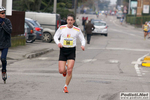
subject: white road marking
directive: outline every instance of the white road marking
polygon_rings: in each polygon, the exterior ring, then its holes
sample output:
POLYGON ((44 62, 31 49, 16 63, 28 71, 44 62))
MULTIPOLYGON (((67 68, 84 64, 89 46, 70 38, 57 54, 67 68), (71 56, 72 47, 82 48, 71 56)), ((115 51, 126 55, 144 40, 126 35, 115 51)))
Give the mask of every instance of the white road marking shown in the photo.
POLYGON ((138 61, 134 61, 130 64, 138 64, 138 65, 143 63, 141 61, 137 62, 138 61))
MULTIPOLYGON (((141 72, 138 66, 140 64, 136 63, 134 66, 135 70, 136 70, 137 76, 142 76, 142 74, 145 75, 145 73, 141 73, 141 72)), ((145 92, 149 91, 148 88, 148 86, 144 84, 141 83, 144 81, 143 78, 139 77, 139 79, 145 92)), ((149 53, 141 57, 137 60, 137 62, 141 62, 142 59, 145 59, 143 58, 149 55, 149 53)))
POLYGON ((143 38, 142 36, 136 35, 132 33, 129 33, 121 31, 116 29, 111 29, 110 27, 109 31, 110 30, 122 33, 133 36, 143 38))
POLYGON ((49 58, 47 57, 40 57, 36 59, 42 60, 45 60, 49 58))
POLYGON ((119 61, 117 60, 109 60, 110 63, 119 63, 119 61))
POLYGON ((132 34, 128 34, 132 36, 137 36, 133 34, 132 34))
POLYGON ((102 49, 109 50, 118 50, 131 51, 141 51, 144 52, 142 51, 149 52, 150 50, 150 49, 136 49, 124 48, 105 48, 93 47, 89 47, 86 49, 100 49, 104 50, 102 49))
POLYGON ((85 63, 90 62, 93 62, 97 60, 98 59, 86 59, 82 61, 85 63))

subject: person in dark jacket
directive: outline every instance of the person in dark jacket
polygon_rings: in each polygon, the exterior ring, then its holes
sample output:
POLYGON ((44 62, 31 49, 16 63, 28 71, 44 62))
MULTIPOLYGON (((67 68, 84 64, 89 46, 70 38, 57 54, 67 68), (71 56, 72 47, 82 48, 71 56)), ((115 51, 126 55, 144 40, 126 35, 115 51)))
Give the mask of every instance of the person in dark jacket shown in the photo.
POLYGON ((91 36, 92 36, 92 32, 95 28, 93 24, 92 25, 91 20, 89 20, 89 21, 86 25, 85 27, 85 31, 87 35, 87 44, 90 44, 91 36))
POLYGON ((85 28, 86 18, 84 16, 82 19, 83 30, 85 33, 85 28))
POLYGON ((11 39, 12 25, 10 21, 10 20, 5 17, 5 13, 6 9, 4 7, 0 7, 0 47, 1 55, 2 69, 2 78, 5 79, 3 78, 7 79, 6 70, 7 72, 6 68, 7 64, 7 60, 6 60, 9 47, 11 47, 11 39))

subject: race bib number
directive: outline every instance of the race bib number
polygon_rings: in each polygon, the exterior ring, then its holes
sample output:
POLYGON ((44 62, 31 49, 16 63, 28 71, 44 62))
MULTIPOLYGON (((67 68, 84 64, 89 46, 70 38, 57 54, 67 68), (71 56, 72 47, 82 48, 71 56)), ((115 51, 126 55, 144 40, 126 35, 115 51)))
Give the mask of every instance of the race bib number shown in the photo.
POLYGON ((73 46, 73 39, 71 38, 67 38, 65 39, 64 40, 64 45, 69 46, 73 46))

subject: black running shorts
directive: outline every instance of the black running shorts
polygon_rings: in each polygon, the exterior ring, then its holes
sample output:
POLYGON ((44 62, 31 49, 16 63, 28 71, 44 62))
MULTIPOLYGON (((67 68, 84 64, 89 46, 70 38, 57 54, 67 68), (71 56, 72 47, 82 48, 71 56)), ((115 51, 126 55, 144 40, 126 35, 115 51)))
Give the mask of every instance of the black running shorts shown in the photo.
POLYGON ((60 48, 59 61, 64 61, 71 60, 75 60, 76 54, 76 47, 68 48, 63 47, 61 48, 60 48))

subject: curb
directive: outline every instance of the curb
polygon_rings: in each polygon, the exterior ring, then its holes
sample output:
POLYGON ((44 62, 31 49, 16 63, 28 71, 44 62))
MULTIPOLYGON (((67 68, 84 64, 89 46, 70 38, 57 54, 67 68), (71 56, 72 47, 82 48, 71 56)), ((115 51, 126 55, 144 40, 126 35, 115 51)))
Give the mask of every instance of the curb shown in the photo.
POLYGON ((53 49, 42 49, 44 50, 36 51, 34 52, 36 53, 30 53, 23 56, 24 57, 27 59, 29 59, 34 58, 47 53, 53 51, 53 49))

